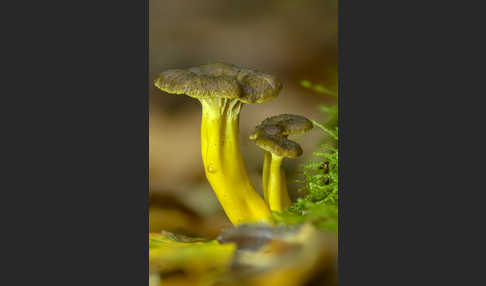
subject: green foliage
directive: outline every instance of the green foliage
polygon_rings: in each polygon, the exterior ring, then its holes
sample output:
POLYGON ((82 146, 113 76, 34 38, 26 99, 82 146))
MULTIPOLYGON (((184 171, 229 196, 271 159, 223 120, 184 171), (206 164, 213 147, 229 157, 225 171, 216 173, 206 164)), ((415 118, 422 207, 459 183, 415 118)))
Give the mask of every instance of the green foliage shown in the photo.
POLYGON ((302 80, 301 82, 300 80, 300 85, 303 87, 314 90, 316 92, 322 94, 330 95, 336 97, 337 97, 337 93, 321 84, 317 83, 318 84, 313 84, 313 83, 307 80, 302 80))
POLYGON ((318 107, 320 108, 319 109, 329 116, 329 119, 327 121, 326 126, 331 129, 334 130, 334 131, 337 136, 338 126, 338 105, 334 105, 331 107, 329 107, 322 105, 318 107))
POLYGON ((338 231, 338 151, 337 147, 338 133, 337 121, 338 113, 337 105, 330 107, 320 106, 320 109, 327 114, 329 118, 324 124, 314 121, 313 122, 315 126, 323 131, 326 135, 318 151, 313 153, 313 159, 301 166, 302 173, 302 177, 296 181, 304 186, 300 190, 304 195, 282 213, 274 215, 278 222, 285 224, 299 224, 307 222, 311 222, 318 227, 325 230, 338 231))
POLYGON ((331 96, 336 97, 338 96, 338 74, 335 68, 331 68, 323 71, 325 80, 317 83, 314 83, 308 80, 301 80, 300 83, 301 86, 307 89, 313 90, 315 92, 319 94, 331 96))

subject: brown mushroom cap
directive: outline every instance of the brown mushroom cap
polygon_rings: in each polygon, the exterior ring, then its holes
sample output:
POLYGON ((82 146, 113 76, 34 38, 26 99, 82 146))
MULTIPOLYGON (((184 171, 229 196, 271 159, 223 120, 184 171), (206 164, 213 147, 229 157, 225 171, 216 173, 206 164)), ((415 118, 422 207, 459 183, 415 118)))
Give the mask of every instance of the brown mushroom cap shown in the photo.
POLYGON ((314 127, 311 121, 305 117, 297 115, 289 114, 281 114, 279 115, 270 117, 261 122, 259 126, 264 126, 262 127, 267 128, 267 126, 276 125, 280 126, 283 130, 281 134, 284 135, 294 135, 304 133, 309 131, 314 127))
POLYGON ((160 74, 155 81, 155 86, 162 90, 172 94, 185 94, 191 97, 202 99, 217 98, 224 98, 237 99, 245 103, 262 103, 277 97, 282 85, 278 79, 271 75, 247 69, 239 68, 231 64, 219 63, 214 63, 182 70, 178 69, 168 70, 160 74))
POLYGON ((290 114, 282 114, 280 115, 270 117, 261 122, 255 129, 254 133, 250 135, 250 139, 256 140, 256 144, 261 148, 277 155, 289 158, 294 158, 298 157, 302 154, 302 150, 299 144, 291 140, 287 139, 288 135, 293 135, 307 132, 313 128, 312 122, 306 118, 302 116, 290 114))
POLYGON ((260 133, 265 133, 269 135, 280 135, 284 136, 301 134, 310 131, 313 127, 312 122, 308 119, 302 116, 290 114, 280 114, 282 115, 273 116, 263 120, 260 124, 256 126, 254 133, 250 135, 250 139, 256 139, 260 133))
POLYGON ((296 158, 302 155, 303 152, 301 146, 297 143, 293 141, 286 138, 286 136, 279 136, 263 134, 256 138, 255 144, 261 148, 266 151, 268 151, 279 156, 289 158, 296 158))

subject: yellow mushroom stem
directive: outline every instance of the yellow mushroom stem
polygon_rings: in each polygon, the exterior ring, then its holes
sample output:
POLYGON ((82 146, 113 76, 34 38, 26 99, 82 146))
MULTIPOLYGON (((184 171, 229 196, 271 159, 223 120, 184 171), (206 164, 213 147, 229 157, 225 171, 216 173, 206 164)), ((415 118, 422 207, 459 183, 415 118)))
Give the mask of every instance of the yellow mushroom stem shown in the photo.
POLYGON ((270 173, 270 166, 272 154, 268 151, 264 151, 264 157, 262 175, 262 188, 265 202, 268 204, 268 180, 270 173))
MULTIPOLYGON (((280 168, 284 157, 273 154, 271 154, 270 167, 264 167, 264 171, 265 169, 269 170, 266 181, 267 181, 267 186, 264 188, 268 190, 267 191, 268 203, 271 210, 274 211, 282 212, 285 207, 290 205, 291 201, 288 192, 284 169, 280 168)), ((264 160, 264 166, 267 161, 264 160)))
POLYGON ((289 195, 287 187, 287 184, 285 172, 282 167, 280 171, 281 173, 281 183, 282 189, 281 189, 283 200, 282 205, 283 203, 283 207, 291 206, 292 202, 289 195))
POLYGON ((262 222, 271 223, 271 215, 268 207, 265 202, 252 185, 248 177, 239 146, 239 116, 242 104, 239 100, 219 98, 217 99, 208 99, 200 100, 202 105, 201 144, 202 157, 205 169, 206 176, 211 186, 230 221, 235 225, 246 223, 262 222))

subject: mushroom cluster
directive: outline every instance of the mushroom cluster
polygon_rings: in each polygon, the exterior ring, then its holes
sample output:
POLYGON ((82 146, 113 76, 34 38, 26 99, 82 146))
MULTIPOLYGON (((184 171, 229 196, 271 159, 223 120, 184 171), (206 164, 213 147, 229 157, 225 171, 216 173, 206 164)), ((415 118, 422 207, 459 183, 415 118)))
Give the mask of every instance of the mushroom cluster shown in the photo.
MULTIPOLYGON (((179 69, 168 70, 160 74, 155 81, 155 86, 161 90, 171 94, 183 94, 198 99, 202 106, 201 135, 201 153, 207 179, 231 222, 236 225, 240 224, 257 222, 272 223, 270 209, 281 211, 281 207, 272 208, 273 199, 264 200, 255 189, 249 180, 241 154, 238 140, 239 132, 239 120, 240 112, 244 104, 264 103, 277 97, 282 87, 280 81, 272 75, 223 63, 213 63, 183 70, 179 69)), ((293 158, 299 156, 303 150, 294 142, 286 139, 286 135, 312 128, 295 118, 290 121, 281 120, 274 124, 265 124, 261 132, 256 135, 257 143, 260 147, 266 144, 276 150, 272 155, 264 155, 268 162, 264 166, 264 179, 270 182, 264 184, 264 190, 269 190, 270 197, 276 196, 272 190, 277 189, 285 184, 284 174, 272 169, 279 169, 283 156, 293 158), (267 143, 276 138, 279 143, 267 143), (299 128, 299 123, 306 126, 299 128), (278 150, 286 150, 284 154, 278 150), (273 170, 268 172, 265 168, 273 170)), ((286 204, 291 203, 286 195, 286 204)), ((264 121, 273 122, 271 118, 264 121)), ((275 202, 275 206, 283 204, 275 202)))
POLYGON ((262 187, 265 201, 267 202, 271 210, 281 212, 283 208, 292 204, 288 194, 285 176, 285 172, 281 169, 281 165, 284 158, 296 158, 302 155, 303 152, 301 146, 297 143, 288 139, 288 135, 295 135, 307 132, 313 128, 312 122, 306 118, 302 116, 290 114, 283 114, 270 117, 261 122, 255 129, 255 132, 250 135, 250 139, 255 140, 256 145, 264 150, 264 157, 262 181, 262 187))

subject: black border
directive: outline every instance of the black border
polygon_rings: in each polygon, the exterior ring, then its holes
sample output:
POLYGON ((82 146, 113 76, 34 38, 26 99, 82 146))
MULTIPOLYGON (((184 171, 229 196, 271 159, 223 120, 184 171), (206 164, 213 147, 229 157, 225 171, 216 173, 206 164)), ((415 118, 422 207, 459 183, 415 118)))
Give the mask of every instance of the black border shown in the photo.
POLYGON ((0 285, 22 284, 73 285, 148 285, 148 8, 148 0, 126 1, 88 1, 66 2, 19 3, 19 7, 10 7, 3 12, 14 16, 8 26, 9 33, 3 35, 2 42, 8 49, 3 67, 7 76, 3 83, 2 116, 8 128, 2 128, 2 157, 1 204, 3 241, 2 254, 6 267, 2 273, 0 285))

